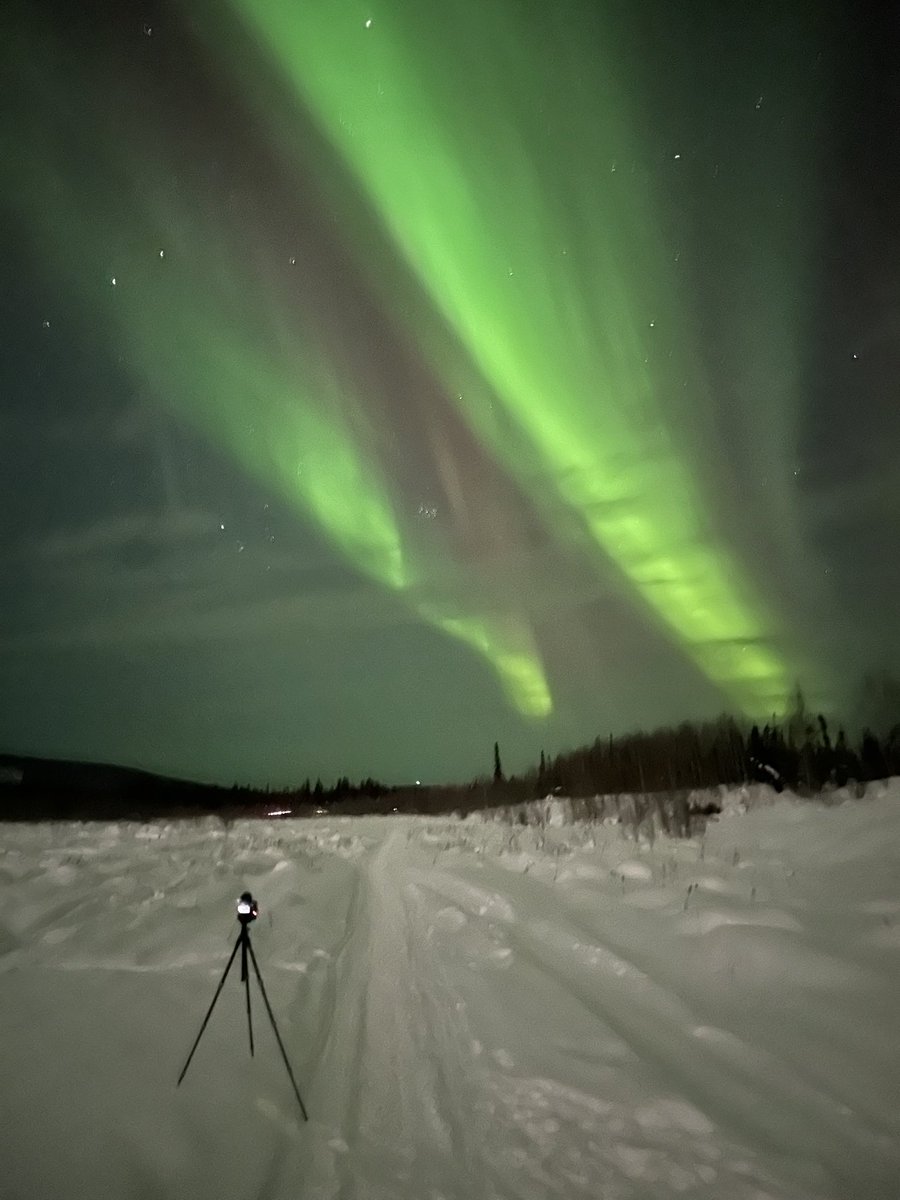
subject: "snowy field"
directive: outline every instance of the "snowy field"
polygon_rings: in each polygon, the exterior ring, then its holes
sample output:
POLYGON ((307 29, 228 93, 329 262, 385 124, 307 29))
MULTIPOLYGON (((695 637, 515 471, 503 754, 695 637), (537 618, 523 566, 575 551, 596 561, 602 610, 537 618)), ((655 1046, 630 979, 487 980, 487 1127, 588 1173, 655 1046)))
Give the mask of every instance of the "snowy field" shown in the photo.
POLYGON ((693 840, 637 843, 622 826, 554 823, 525 828, 474 819, 324 818, 306 822, 9 825, 0 828, 0 1012, 0 1192, 5 1200, 252 1200, 496 1200, 693 1198, 711 1200, 897 1200, 900 1188, 900 780, 855 801, 824 806, 771 798, 743 813, 734 794, 727 812, 693 840), (244 992, 234 965, 182 1086, 174 1086, 238 935, 234 900, 248 887, 262 906, 251 940, 311 1120, 304 1124, 255 983, 252 993, 256 1057, 249 1056, 244 992))

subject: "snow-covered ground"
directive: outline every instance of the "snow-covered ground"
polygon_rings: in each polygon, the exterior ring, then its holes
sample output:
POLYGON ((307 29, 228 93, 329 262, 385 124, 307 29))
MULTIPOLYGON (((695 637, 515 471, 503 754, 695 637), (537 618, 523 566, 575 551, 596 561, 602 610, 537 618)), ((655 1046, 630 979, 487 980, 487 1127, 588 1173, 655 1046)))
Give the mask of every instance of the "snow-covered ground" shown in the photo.
POLYGON ((0 1193, 6 1199, 268 1200, 314 1198, 433 1200, 686 1197, 714 1200, 897 1200, 900 1183, 900 780, 832 808, 784 799, 724 815, 694 840, 639 843, 614 824, 511 826, 476 819, 372 818, 245 822, 0 826, 0 1193), (255 982, 252 994, 256 1057, 249 1056, 244 992, 234 964, 181 1088, 174 1085, 239 933, 233 903, 249 887, 262 905, 251 940, 311 1120, 304 1125, 255 982))

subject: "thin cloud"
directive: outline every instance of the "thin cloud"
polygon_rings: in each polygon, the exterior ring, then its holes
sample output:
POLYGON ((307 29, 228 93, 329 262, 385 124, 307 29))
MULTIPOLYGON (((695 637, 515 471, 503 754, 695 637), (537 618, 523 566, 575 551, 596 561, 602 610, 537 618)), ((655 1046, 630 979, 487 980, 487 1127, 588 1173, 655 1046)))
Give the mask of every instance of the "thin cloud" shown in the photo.
POLYGON ((166 513, 134 512, 112 517, 107 517, 72 530, 59 530, 45 537, 36 547, 38 557, 46 561, 70 560, 109 554, 136 544, 150 545, 160 548, 173 547, 212 534, 218 527, 216 520, 210 513, 197 509, 177 509, 166 513))

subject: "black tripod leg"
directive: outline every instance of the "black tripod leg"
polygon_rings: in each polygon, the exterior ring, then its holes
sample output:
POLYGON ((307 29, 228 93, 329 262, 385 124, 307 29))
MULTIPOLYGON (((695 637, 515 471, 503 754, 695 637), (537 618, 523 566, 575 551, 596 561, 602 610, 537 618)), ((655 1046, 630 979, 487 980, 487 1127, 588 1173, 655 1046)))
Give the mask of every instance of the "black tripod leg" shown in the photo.
POLYGON ((305 1122, 309 1120, 308 1115, 296 1082, 284 1047, 278 1029, 267 995, 252 945, 248 938, 247 944, 251 958, 255 974, 259 984, 267 1012, 288 1074, 305 1122))
MULTIPOLYGON (((246 998, 246 1006, 248 1025, 250 1052, 252 1058, 254 1055, 254 1042, 252 1025, 250 987, 249 974, 245 974, 244 979, 246 998)), ((247 943, 249 946, 249 938, 247 943)))
POLYGON ((180 1085, 187 1071, 193 1056, 200 1041, 211 1016, 214 1007, 224 985, 227 976, 236 955, 238 949, 241 944, 241 936, 239 936, 221 978, 212 1001, 201 1026, 200 1030, 179 1076, 176 1086, 180 1085))

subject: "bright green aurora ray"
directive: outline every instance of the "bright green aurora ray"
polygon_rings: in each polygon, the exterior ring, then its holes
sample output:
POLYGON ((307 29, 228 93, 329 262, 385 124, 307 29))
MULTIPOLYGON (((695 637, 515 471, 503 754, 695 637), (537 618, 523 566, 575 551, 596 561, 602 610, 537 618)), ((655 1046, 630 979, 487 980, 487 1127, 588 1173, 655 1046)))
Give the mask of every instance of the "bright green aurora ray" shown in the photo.
POLYGON ((196 225, 198 209, 187 204, 168 185, 168 165, 151 163, 149 152, 116 162, 112 141, 94 149, 105 158, 104 178, 125 171, 132 207, 123 209, 120 191, 110 197, 86 184, 81 172, 61 172, 51 153, 34 153, 41 140, 24 130, 16 186, 22 212, 32 219, 40 213, 39 232, 60 273, 82 292, 87 306, 116 329, 137 377, 174 405, 180 415, 227 449, 243 467, 306 511, 358 570, 400 595, 421 619, 478 651, 492 665, 511 703, 527 716, 544 717, 553 707, 538 651, 525 620, 496 606, 483 613, 468 612, 466 580, 435 600, 428 581, 446 575, 403 533, 388 486, 366 446, 372 437, 359 398, 316 341, 283 316, 282 297, 237 265, 247 259, 225 225, 218 229, 205 212, 202 228, 196 225), (155 243, 143 236, 135 247, 134 228, 154 230, 155 243), (175 245, 168 257, 155 247, 175 245))
POLYGON ((690 461, 690 403, 675 412, 664 396, 664 379, 691 379, 695 410, 708 401, 652 214, 646 181, 634 165, 633 136, 612 66, 615 51, 600 29, 594 42, 566 23, 565 6, 519 6, 500 0, 485 4, 297 3, 293 0, 234 0, 249 26, 354 173, 396 245, 533 449, 532 460, 511 454, 484 398, 468 391, 459 397, 466 418, 507 467, 533 486, 536 467, 577 513, 604 561, 611 559, 703 673, 750 713, 780 710, 798 669, 774 646, 775 622, 732 552, 717 537, 699 460, 690 461))

